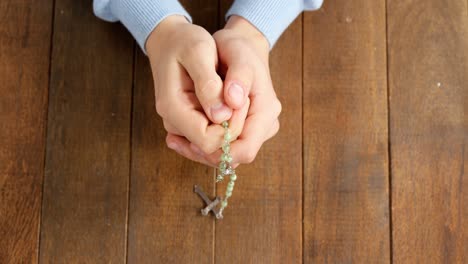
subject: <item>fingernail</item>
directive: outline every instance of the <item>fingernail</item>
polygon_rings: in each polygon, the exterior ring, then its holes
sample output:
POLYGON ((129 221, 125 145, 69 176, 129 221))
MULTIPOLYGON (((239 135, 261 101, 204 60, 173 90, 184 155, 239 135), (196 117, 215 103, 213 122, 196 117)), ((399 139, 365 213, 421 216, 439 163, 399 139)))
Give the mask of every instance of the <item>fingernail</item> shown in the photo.
POLYGON ((178 151, 179 147, 175 142, 168 142, 168 146, 169 148, 174 150, 177 151, 178 151))
POLYGON ((221 122, 225 120, 228 120, 232 114, 232 110, 224 104, 220 102, 220 103, 217 104, 211 107, 211 115, 214 120, 212 121, 221 122))
POLYGON ((228 93, 232 100, 233 100, 239 103, 242 103, 244 96, 244 92, 241 86, 237 84, 233 83, 229 86, 229 88, 228 93))

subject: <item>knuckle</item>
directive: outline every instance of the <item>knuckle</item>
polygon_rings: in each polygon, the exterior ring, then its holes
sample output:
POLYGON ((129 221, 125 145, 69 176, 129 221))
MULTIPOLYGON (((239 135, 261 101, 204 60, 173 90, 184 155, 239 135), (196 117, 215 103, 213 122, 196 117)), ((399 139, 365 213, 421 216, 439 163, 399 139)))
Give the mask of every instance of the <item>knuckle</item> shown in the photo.
POLYGON ((274 101, 273 108, 276 118, 277 117, 279 116, 282 110, 282 105, 280 101, 276 98, 274 101))
POLYGON ((276 125, 273 130, 273 132, 270 138, 271 138, 277 135, 279 131, 280 128, 279 125, 276 125))
POLYGON ((169 142, 166 140, 166 148, 167 146, 170 150, 171 148, 169 142))
POLYGON ((163 118, 166 118, 167 116, 167 107, 165 101, 160 100, 156 100, 155 105, 156 110, 157 114, 163 118))
POLYGON ((275 136, 280 130, 280 125, 278 122, 278 126, 277 124, 275 131, 275 136))
POLYGON ((170 148, 172 147, 170 147, 171 137, 170 135, 169 132, 166 136, 165 142, 167 147, 170 148))
POLYGON ((274 131, 274 135, 276 135, 278 132, 280 128, 280 123, 278 119, 275 123, 273 130, 274 131))

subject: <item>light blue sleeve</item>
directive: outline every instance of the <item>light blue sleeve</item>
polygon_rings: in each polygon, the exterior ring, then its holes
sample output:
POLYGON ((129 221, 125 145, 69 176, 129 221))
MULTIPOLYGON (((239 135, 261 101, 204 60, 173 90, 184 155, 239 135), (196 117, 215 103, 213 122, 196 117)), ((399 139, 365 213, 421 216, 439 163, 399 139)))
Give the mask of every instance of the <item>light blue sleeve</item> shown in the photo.
POLYGON ((227 19, 232 15, 237 15, 243 17, 255 26, 259 31, 263 33, 269 42, 271 49, 284 31, 303 10, 315 10, 320 8, 324 0, 235 0, 235 1, 227 13, 225 18, 227 19))
POLYGON ((144 52, 146 53, 145 48, 146 41, 149 35, 158 24, 167 16, 176 14, 185 16, 188 21, 192 22, 191 17, 177 0, 93 0, 93 8, 95 15, 106 21, 114 22, 119 21, 128 29, 144 52))

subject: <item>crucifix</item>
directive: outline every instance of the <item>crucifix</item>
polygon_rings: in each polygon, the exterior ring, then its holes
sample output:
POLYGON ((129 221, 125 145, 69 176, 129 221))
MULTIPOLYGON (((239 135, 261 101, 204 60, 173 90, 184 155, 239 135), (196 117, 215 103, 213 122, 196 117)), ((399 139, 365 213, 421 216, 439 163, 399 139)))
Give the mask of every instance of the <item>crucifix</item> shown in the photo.
MULTIPOLYGON (((208 205, 201 210, 202 215, 207 216, 211 210, 215 215, 217 219, 223 219, 223 210, 227 207, 228 203, 228 198, 232 196, 232 194, 237 177, 236 173, 234 169, 231 165, 233 159, 230 153, 230 142, 232 138, 230 133, 228 121, 224 121, 222 125, 225 131, 224 135, 224 139, 223 143, 221 147, 223 152, 220 158, 220 162, 218 167, 219 173, 216 178, 216 183, 223 181, 225 176, 229 176, 230 180, 227 185, 225 196, 224 199, 218 196, 213 200, 210 199, 206 193, 204 193, 198 185, 194 185, 194 192, 198 194, 204 201, 208 205), (219 208, 217 208, 217 204, 221 204, 219 208)), ((215 171, 216 174, 216 168, 215 171)))
POLYGON ((201 209, 201 213, 205 216, 209 214, 210 210, 211 211, 215 214, 216 218, 217 219, 221 219, 224 217, 223 216, 220 209, 215 206, 221 202, 221 198, 217 196, 214 200, 210 200, 210 199, 206 193, 204 193, 202 189, 197 185, 195 185, 194 188, 194 192, 198 194, 203 200, 207 205, 205 208, 201 209))

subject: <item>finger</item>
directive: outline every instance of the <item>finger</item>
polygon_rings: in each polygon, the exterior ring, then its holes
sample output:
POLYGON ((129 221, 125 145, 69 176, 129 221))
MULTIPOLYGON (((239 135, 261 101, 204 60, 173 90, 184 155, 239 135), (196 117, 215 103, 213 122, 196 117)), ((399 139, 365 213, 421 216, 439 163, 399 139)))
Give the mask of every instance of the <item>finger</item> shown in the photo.
MULTIPOLYGON (((258 97, 253 99, 250 108, 249 115, 246 120, 239 138, 231 143, 231 154, 233 158, 232 163, 251 163, 255 158, 259 150, 263 143, 277 133, 279 126, 278 117, 281 110, 281 105, 275 96, 273 99, 269 99, 258 97)), ((218 163, 222 152, 223 151, 219 150, 214 153, 204 157, 212 163, 218 163)))
MULTIPOLYGON (((241 134, 243 130, 246 120, 250 105, 250 100, 248 97, 247 100, 243 107, 241 109, 235 110, 233 111, 233 115, 231 119, 230 121, 229 119, 229 131, 231 135, 231 139, 230 142, 232 142, 236 140, 241 134)), ((221 144, 215 153, 211 153, 215 155, 209 155, 208 160, 214 163, 215 163, 219 162, 219 158, 222 153, 221 146, 221 144)), ((211 154, 209 153, 204 153, 207 154, 211 154)))
POLYGON ((196 153, 190 148, 190 142, 188 141, 183 137, 178 136, 170 133, 167 134, 166 140, 167 146, 175 151, 180 155, 185 157, 185 158, 210 166, 214 166, 214 165, 207 161, 203 156, 196 153))
POLYGON ((213 122, 219 124, 223 121, 230 119, 233 111, 224 103, 223 96, 223 83, 216 71, 217 59, 217 53, 216 49, 207 44, 199 44, 179 58, 179 61, 186 70, 193 82, 195 87, 195 92, 200 103, 209 119, 213 122))
POLYGON ((234 109, 238 109, 243 106, 248 96, 252 86, 254 73, 253 68, 249 63, 243 62, 239 59, 240 55, 237 58, 233 58, 232 61, 225 62, 228 66, 224 84, 224 98, 228 106, 234 109))
MULTIPOLYGON (((179 133, 198 146, 206 153, 211 153, 217 150, 222 143, 224 131, 221 125, 210 125, 210 122, 204 113, 196 110, 193 103, 189 103, 193 99, 193 95, 183 95, 189 91, 180 91, 176 93, 177 89, 173 89, 163 102, 163 116, 166 121, 176 128, 179 133), (188 99, 183 100, 184 96, 188 99)), ((167 79, 161 84, 169 87, 182 87, 190 77, 186 73, 179 78, 167 79)), ((185 70, 179 65, 178 65, 171 70, 173 75, 185 70)))
MULTIPOLYGON (((246 104, 242 108, 238 110, 234 110, 233 115, 229 123, 229 129, 232 136, 231 141, 235 141, 242 131, 244 126, 245 121, 249 108, 251 100, 247 99, 246 104)), ((191 147, 193 151, 200 155, 204 156, 206 160, 213 164, 217 164, 222 153, 221 149, 221 145, 219 145, 217 150, 212 153, 206 153, 199 147, 195 144, 191 142, 191 147)))
POLYGON ((175 109, 169 114, 169 118, 177 129, 183 135, 191 142, 192 142, 198 146, 206 153, 212 153, 218 149, 221 146, 224 133, 222 126, 214 124, 210 125, 204 114, 198 111, 182 106, 173 108, 175 109))
POLYGON ((240 109, 236 110, 233 111, 233 113, 232 117, 229 121, 229 129, 232 136, 231 142, 237 139, 238 137, 242 132, 250 106, 250 100, 251 99, 247 98, 245 103, 240 109))
POLYGON ((258 99, 258 101, 252 101, 252 114, 248 116, 244 126, 244 128, 238 140, 231 144, 231 154, 233 158, 233 163, 251 163, 255 158, 260 148, 264 142, 275 134, 279 128, 279 121, 276 127, 277 118, 281 110, 280 102, 276 100, 270 100, 258 99), (272 102, 270 109, 264 107, 267 102, 272 102))

